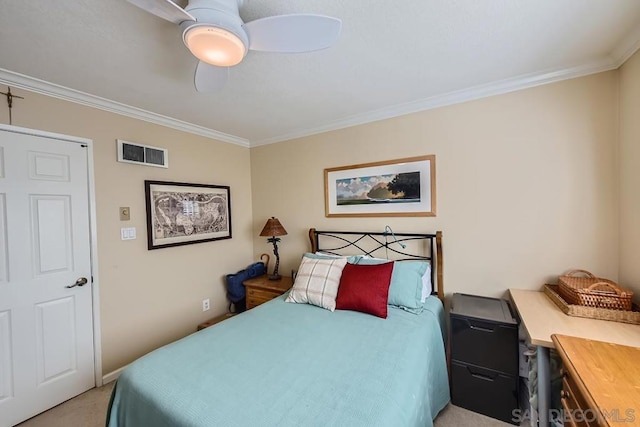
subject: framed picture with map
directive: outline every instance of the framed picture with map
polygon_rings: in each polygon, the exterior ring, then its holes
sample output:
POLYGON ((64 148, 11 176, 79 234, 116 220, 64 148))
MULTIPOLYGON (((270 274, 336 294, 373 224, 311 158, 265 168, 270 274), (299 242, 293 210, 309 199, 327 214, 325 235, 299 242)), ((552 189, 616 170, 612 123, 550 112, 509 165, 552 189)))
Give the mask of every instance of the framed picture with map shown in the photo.
POLYGON ((325 217, 380 217, 403 216, 436 216, 435 155, 422 156, 325 169, 325 217))
POLYGON ((145 180, 148 250, 232 238, 230 203, 230 186, 225 186, 157 181, 145 180))

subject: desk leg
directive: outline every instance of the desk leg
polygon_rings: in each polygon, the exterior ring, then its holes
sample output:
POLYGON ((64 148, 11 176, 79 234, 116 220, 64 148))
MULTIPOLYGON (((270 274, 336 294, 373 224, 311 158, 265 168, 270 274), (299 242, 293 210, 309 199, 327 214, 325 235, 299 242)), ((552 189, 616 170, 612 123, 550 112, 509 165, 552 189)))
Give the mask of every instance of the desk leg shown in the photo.
POLYGON ((550 370, 549 366, 550 362, 550 356, 548 348, 541 346, 537 346, 537 361, 538 369, 537 378, 538 410, 538 427, 549 427, 549 414, 551 393, 550 380, 550 370))

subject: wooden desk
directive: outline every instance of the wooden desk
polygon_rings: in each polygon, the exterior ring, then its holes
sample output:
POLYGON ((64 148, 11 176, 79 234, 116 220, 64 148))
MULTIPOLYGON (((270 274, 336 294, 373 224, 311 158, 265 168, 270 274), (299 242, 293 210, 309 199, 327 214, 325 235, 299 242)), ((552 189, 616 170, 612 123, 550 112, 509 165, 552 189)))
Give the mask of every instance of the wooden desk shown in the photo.
POLYGON ((640 325, 634 325, 616 322, 576 317, 566 315, 541 291, 510 289, 511 298, 519 314, 520 318, 532 344, 537 346, 539 426, 547 426, 549 421, 550 386, 549 367, 549 348, 554 348, 551 335, 560 334, 636 347, 640 347, 640 325))
POLYGON ((551 337, 552 333, 572 336, 636 347, 640 347, 640 325, 584 318, 566 315, 541 291, 510 289, 509 292, 531 341, 533 345, 550 348, 554 347, 551 337))
POLYGON ((640 367, 637 363, 640 359, 640 348, 554 334, 552 338, 564 364, 562 405, 566 412, 563 418, 573 425, 588 425, 583 421, 592 421, 589 425, 612 427, 616 425, 623 426, 640 426, 640 367))

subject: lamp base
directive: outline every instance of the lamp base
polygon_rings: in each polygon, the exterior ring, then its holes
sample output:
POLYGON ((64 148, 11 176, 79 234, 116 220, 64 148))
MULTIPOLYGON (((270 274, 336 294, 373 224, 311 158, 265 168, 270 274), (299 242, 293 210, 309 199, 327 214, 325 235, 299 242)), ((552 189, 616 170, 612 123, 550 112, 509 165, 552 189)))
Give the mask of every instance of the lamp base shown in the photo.
POLYGON ((278 274, 274 274, 276 275, 270 275, 268 279, 272 281, 282 280, 282 276, 278 274))

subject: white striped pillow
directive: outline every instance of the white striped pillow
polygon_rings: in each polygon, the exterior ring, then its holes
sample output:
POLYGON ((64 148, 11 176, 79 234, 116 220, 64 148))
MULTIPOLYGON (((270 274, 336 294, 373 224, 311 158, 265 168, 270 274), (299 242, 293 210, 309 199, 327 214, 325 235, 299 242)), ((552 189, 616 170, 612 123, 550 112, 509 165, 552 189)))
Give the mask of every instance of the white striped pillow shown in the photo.
POLYGON ((323 259, 312 259, 307 257, 303 257, 296 276, 295 282, 285 302, 312 304, 333 311, 335 310, 337 293, 343 269, 347 262, 347 258, 323 259))

